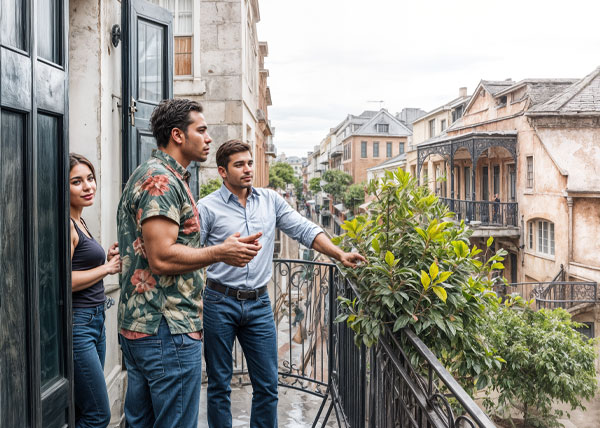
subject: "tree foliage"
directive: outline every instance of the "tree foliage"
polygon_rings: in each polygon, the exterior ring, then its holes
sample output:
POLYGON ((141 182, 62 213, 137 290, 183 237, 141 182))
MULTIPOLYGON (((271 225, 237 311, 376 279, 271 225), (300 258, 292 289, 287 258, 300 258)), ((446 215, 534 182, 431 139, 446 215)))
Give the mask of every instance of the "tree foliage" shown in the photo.
POLYGON ((343 199, 344 206, 353 211, 360 205, 365 202, 365 183, 357 183, 349 186, 344 194, 343 199))
POLYGON ((199 190, 199 197, 200 199, 212 193, 220 188, 222 184, 222 180, 218 179, 211 179, 205 183, 200 185, 199 190))
POLYGON ((273 171, 271 169, 269 172, 269 184, 268 186, 273 189, 284 189, 286 186, 286 182, 273 171))
POLYGON ((572 321, 569 313, 561 309, 533 311, 519 296, 510 296, 504 304, 489 312, 489 321, 486 326, 486 335, 496 350, 508 362, 498 368, 492 380, 492 388, 498 392, 498 397, 493 401, 488 398, 485 403, 488 409, 505 416, 512 407, 521 407, 525 424, 533 426, 558 426, 557 418, 564 416, 561 410, 552 410, 552 402, 557 401, 568 403, 572 410, 579 407, 585 410, 581 402, 581 398, 592 399, 596 390, 596 374, 594 364, 595 353, 592 340, 585 340, 574 328, 581 326, 572 321))
POLYGON ((394 332, 406 327, 411 328, 470 395, 484 388, 493 388, 500 394, 497 403, 500 407, 523 403, 527 408, 526 417, 531 423, 538 414, 544 423, 552 422, 551 405, 554 399, 564 400, 574 407, 581 407, 582 398, 591 398, 596 390, 593 347, 589 342, 585 343, 574 330, 568 314, 561 310, 535 312, 522 306, 519 311, 511 307, 516 298, 503 304, 492 290, 493 286, 505 280, 494 275, 494 271, 505 269, 502 262, 507 251, 500 249, 494 255, 490 250, 494 238, 487 239, 487 248, 479 249, 468 242, 472 232, 463 222, 452 222, 453 212, 425 187, 420 187, 410 175, 400 169, 395 172, 387 172, 382 180, 369 182, 366 190, 377 199, 370 205, 369 216, 358 216, 342 225, 345 233, 333 240, 345 250, 357 249, 369 262, 357 269, 342 268, 357 289, 359 297, 353 300, 339 297, 344 312, 337 317, 336 322, 345 322, 354 330, 356 344, 374 345, 386 326, 394 332))
POLYGON ((341 226, 347 232, 336 239, 344 250, 355 248, 368 259, 368 264, 357 270, 346 269, 347 274, 358 288, 360 299, 354 302, 344 301, 347 311, 340 319, 345 319, 356 334, 355 338, 369 346, 375 343, 387 323, 395 332, 409 325, 464 386, 471 389, 475 386, 483 387, 490 383, 489 370, 501 364, 501 359, 495 355, 489 342, 482 334, 486 308, 497 305, 496 295, 490 290, 494 280, 490 270, 504 268, 501 263, 506 252, 502 249, 483 262, 477 256, 483 251, 469 244, 469 238, 472 233, 462 221, 459 225, 448 220, 454 215, 427 188, 419 186, 409 174, 400 169, 395 172, 387 172, 381 182, 373 180, 368 185, 368 192, 377 198, 370 206, 371 217, 359 216, 341 226))
POLYGON ((314 194, 319 193, 317 192, 321 191, 321 187, 320 183, 322 179, 318 177, 314 177, 309 180, 309 182, 308 186, 310 191, 314 194))
POLYGON ((284 189, 289 184, 295 184, 299 181, 295 174, 292 166, 287 163, 283 162, 277 162, 270 166, 269 171, 269 187, 276 189, 284 189))
POLYGON ((322 187, 323 191, 331 195, 335 201, 341 201, 346 190, 348 186, 352 183, 353 179, 351 175, 339 170, 328 170, 323 173, 322 179, 326 182, 322 187))

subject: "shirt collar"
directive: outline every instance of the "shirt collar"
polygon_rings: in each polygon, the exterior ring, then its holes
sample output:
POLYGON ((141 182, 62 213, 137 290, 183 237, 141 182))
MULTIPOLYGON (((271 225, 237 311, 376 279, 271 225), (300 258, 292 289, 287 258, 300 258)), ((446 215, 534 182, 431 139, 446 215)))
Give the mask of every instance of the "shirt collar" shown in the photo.
POLYGON ((173 157, 159 149, 154 149, 152 152, 152 157, 156 158, 162 163, 174 170, 177 173, 187 182, 191 175, 189 171, 176 161, 173 157))
MULTIPOLYGON (((222 198, 225 203, 228 203, 231 197, 234 197, 233 193, 228 189, 224 183, 223 183, 219 191, 222 198)), ((253 187, 251 187, 251 193, 250 197, 255 196, 259 196, 259 194, 257 190, 253 187)))

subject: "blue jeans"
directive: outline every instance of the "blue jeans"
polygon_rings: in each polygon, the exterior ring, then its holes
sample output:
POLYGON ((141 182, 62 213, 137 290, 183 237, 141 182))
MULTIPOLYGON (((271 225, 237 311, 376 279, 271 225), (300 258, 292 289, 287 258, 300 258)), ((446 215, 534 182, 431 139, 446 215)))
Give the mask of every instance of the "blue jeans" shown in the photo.
POLYGON ((192 339, 188 334, 171 334, 165 318, 163 317, 156 335, 130 340, 120 335, 120 342, 127 371, 127 389, 124 409, 128 428, 190 428, 197 427, 200 397, 202 356, 202 340, 192 339))
POLYGON ((267 293, 255 300, 238 301, 235 297, 225 295, 211 289, 206 288, 204 292, 204 309, 203 314, 205 337, 205 359, 208 378, 207 395, 207 411, 209 428, 231 428, 232 422, 230 399, 232 371, 232 350, 235 337, 239 340, 247 362, 249 374, 253 388, 253 392, 250 427, 255 428, 264 428, 277 427, 278 383, 276 332, 271 304, 267 293))
POLYGON ((76 428, 104 428, 108 426, 111 416, 108 395, 103 371, 106 348, 104 320, 105 322, 104 303, 94 308, 73 308, 73 346, 74 368, 74 388, 75 404, 79 411, 79 417, 76 422, 76 428))

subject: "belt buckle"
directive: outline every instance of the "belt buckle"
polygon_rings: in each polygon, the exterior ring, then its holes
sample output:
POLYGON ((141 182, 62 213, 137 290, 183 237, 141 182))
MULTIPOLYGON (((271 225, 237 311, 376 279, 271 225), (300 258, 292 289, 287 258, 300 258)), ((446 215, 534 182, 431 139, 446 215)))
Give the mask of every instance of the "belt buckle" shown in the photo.
POLYGON ((241 292, 245 290, 242 290, 238 289, 236 293, 236 296, 237 300, 244 301, 249 299, 246 298, 242 298, 241 296, 241 292))

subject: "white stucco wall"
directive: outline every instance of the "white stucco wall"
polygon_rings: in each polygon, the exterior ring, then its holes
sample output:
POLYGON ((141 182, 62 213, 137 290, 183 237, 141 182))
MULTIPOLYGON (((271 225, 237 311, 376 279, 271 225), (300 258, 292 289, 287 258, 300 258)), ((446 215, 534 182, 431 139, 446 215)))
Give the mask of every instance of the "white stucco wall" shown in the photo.
MULTIPOLYGON (((114 24, 121 24, 121 3, 114 0, 71 0, 70 4, 69 79, 69 132, 70 150, 86 156, 96 167, 98 189, 94 205, 84 210, 83 215, 95 239, 106 249, 117 240, 116 221, 116 211, 121 192, 121 126, 120 122, 121 66, 121 45, 115 49, 111 43, 111 29, 114 24)), ((113 418, 110 424, 119 424, 121 419, 125 374, 121 366, 121 356, 117 338, 117 310, 115 305, 106 312, 106 341, 107 347, 105 367, 105 374, 113 418)), ((118 302, 119 292, 117 275, 104 278, 106 294, 118 302)))

